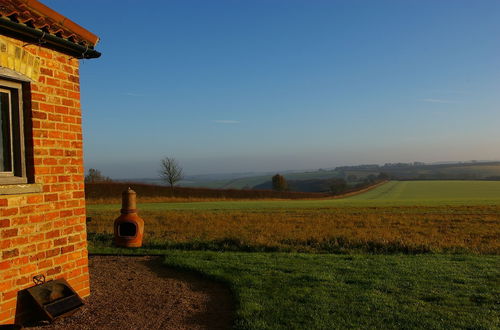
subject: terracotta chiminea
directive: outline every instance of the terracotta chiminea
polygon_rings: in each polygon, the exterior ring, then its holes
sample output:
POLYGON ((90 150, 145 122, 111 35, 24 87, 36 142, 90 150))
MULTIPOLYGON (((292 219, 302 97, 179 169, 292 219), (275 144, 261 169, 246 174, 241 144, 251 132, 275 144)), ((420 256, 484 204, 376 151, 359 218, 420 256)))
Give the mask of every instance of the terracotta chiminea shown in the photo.
POLYGON ((122 247, 138 247, 142 246, 142 243, 144 231, 144 220, 137 215, 136 200, 136 192, 129 187, 127 190, 122 193, 122 202, 121 215, 114 221, 114 245, 122 247))

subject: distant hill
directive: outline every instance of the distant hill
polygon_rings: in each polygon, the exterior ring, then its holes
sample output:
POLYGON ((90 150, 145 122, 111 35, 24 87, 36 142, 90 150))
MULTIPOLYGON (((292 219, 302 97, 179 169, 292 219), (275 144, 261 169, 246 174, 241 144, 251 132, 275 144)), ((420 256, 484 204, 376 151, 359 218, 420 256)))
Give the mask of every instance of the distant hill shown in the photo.
MULTIPOLYGON (((190 179, 190 182, 182 182, 181 185, 188 187, 205 187, 221 189, 242 189, 244 188, 249 189, 266 183, 277 172, 268 172, 270 173, 260 174, 255 176, 239 177, 223 180, 215 180, 199 181, 190 179)), ((306 171, 302 172, 296 171, 283 171, 279 173, 284 175, 287 180, 299 180, 322 179, 326 179, 334 177, 340 177, 338 172, 334 170, 317 170, 315 171, 306 171)), ((268 185, 265 189, 271 188, 268 185)))
POLYGON ((388 163, 381 166, 377 165, 365 165, 337 167, 336 170, 342 173, 343 177, 348 177, 349 175, 366 176, 371 174, 384 173, 388 174, 392 179, 401 180, 500 180, 500 162, 471 162, 455 163, 427 164, 417 162, 413 163, 388 163))
MULTIPOLYGON (((328 184, 324 180, 335 178, 343 178, 351 185, 357 184, 370 176, 376 176, 382 173, 388 174, 391 179, 400 180, 500 180, 500 162, 472 162, 465 162, 426 164, 421 162, 407 163, 388 163, 383 165, 373 164, 338 167, 334 169, 323 169, 311 171, 285 171, 279 172, 291 183, 291 188, 298 191, 311 192, 320 192, 327 191, 328 184)), ((212 174, 204 175, 188 176, 179 184, 184 187, 199 187, 219 189, 271 189, 270 179, 276 172, 258 173, 244 173, 212 174)), ((164 184, 158 179, 134 179, 130 181, 158 184, 164 184)))

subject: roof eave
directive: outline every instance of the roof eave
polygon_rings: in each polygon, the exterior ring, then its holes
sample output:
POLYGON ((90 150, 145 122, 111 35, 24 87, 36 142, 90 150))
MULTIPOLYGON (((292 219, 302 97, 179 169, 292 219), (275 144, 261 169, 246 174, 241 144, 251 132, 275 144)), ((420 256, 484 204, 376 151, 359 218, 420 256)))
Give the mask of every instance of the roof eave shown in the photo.
POLYGON ((3 17, 0 17, 0 33, 15 38, 22 40, 28 43, 40 45, 80 59, 86 59, 97 58, 101 56, 101 53, 93 49, 93 47, 74 43, 70 41, 45 32, 41 30, 33 28, 21 23, 17 23, 3 17))

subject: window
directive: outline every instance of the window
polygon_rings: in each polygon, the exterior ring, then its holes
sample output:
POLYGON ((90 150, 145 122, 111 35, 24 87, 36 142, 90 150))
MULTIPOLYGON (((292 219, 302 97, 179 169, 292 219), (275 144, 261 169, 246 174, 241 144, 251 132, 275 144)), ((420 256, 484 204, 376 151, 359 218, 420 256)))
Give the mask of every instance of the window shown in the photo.
POLYGON ((25 159, 24 134, 22 91, 22 84, 17 82, 0 79, 0 184, 18 184, 27 183, 25 159))

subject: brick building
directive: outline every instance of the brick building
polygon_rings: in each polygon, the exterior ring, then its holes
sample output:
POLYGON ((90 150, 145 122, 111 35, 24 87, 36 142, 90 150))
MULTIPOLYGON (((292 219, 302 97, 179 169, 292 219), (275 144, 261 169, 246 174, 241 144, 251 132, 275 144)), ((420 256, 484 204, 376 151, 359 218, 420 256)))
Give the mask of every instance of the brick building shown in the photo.
POLYGON ((98 37, 61 15, 35 0, 0 0, 0 324, 12 323, 22 317, 22 303, 17 299, 19 290, 32 286, 32 277, 41 273, 48 279, 65 278, 82 297, 88 296, 90 292, 89 283, 85 217, 84 182, 79 77, 79 59, 100 57, 94 49, 98 37))

